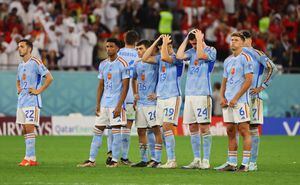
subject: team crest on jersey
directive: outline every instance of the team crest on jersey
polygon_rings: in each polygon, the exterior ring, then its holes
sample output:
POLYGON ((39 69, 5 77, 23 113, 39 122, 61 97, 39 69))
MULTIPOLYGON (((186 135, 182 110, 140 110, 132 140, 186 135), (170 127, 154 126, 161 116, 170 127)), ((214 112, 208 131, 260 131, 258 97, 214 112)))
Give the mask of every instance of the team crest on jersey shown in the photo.
POLYGON ((26 75, 27 74, 23 73, 22 78, 22 80, 26 80, 26 75))
POLYGON ((196 67, 199 63, 199 61, 197 60, 196 61, 195 59, 194 64, 196 67))
POLYGON ((109 80, 112 78, 112 74, 110 73, 109 74, 108 72, 107 77, 109 80))
POLYGON ((144 81, 145 81, 145 76, 144 72, 141 76, 141 80, 144 81))
POLYGON ((231 68, 231 74, 234 75, 235 73, 235 68, 231 68))
POLYGON ((166 71, 166 66, 162 66, 162 72, 165 73, 166 71))

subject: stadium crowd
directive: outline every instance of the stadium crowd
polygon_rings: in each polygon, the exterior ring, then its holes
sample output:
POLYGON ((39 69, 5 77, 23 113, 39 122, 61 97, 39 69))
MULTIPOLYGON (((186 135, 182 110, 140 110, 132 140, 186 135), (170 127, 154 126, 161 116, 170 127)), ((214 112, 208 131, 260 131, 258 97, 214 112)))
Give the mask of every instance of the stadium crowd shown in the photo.
POLYGON ((299 0, 172 0, 75 0, 0 0, 0 69, 15 69, 20 61, 17 49, 17 42, 24 37, 34 42, 33 54, 39 58, 51 69, 85 69, 90 70, 97 66, 99 62, 107 57, 104 46, 105 40, 110 37, 115 37, 123 41, 123 35, 127 30, 134 29, 138 31, 143 39, 154 39, 157 33, 172 34, 175 49, 177 48, 190 29, 195 28, 201 29, 205 34, 205 41, 217 49, 217 60, 223 62, 229 52, 229 37, 232 32, 243 29, 252 30, 255 37, 254 46, 268 54, 274 62, 284 72, 300 72, 300 36, 299 32, 300 6, 299 0))

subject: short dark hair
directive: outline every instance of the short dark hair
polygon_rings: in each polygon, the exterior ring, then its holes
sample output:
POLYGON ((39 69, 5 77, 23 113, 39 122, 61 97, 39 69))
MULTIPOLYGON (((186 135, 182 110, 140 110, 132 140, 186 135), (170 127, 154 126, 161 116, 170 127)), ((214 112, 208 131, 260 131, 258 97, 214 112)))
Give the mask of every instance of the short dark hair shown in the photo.
POLYGON ((188 38, 188 40, 192 40, 196 39, 195 34, 193 33, 189 33, 188 38))
POLYGON ((132 30, 131 30, 127 32, 126 31, 125 39, 125 43, 130 45, 134 45, 139 39, 139 35, 136 31, 132 30))
POLYGON ((136 46, 140 46, 143 45, 147 48, 149 48, 151 44, 152 43, 148 40, 143 40, 139 41, 136 45, 136 46))
POLYGON ((245 38, 243 34, 239 32, 235 32, 231 34, 231 37, 237 37, 241 38, 241 40, 245 41, 245 38))
MULTIPOLYGON (((158 42, 157 41, 157 46, 162 46, 163 42, 163 38, 160 38, 158 42)), ((173 43, 173 42, 172 38, 170 43, 168 43, 168 45, 173 43)))
POLYGON ((242 30, 240 31, 243 36, 247 39, 252 38, 252 34, 251 31, 247 30, 242 30))
POLYGON ((121 44, 119 40, 115 38, 108 38, 106 42, 110 42, 115 44, 117 47, 121 48, 121 44))
POLYGON ((31 51, 33 49, 33 45, 31 41, 27 39, 21 39, 18 43, 18 44, 22 42, 24 42, 27 46, 31 48, 31 51))

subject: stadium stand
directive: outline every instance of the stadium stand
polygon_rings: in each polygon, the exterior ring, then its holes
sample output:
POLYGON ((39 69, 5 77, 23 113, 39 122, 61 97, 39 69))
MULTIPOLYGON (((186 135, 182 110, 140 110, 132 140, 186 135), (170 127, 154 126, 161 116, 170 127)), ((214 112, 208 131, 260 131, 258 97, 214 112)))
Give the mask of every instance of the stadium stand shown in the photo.
POLYGON ((267 53, 280 68, 284 72, 300 72, 299 60, 300 56, 299 31, 300 7, 298 0, 253 0, 249 1, 221 0, 150 0, 146 1, 140 0, 133 0, 129 1, 121 0, 24 0, 17 1, 0 0, 0 69, 16 69, 18 62, 18 54, 16 50, 16 42, 22 38, 30 38, 34 43, 34 55, 39 56, 50 69, 85 69, 90 70, 97 66, 106 56, 103 44, 106 38, 111 37, 123 38, 123 33, 131 29, 137 30, 144 39, 153 39, 157 33, 171 33, 174 38, 174 46, 177 47, 189 30, 195 27, 204 31, 206 42, 215 47, 218 52, 217 60, 222 62, 229 52, 229 34, 236 30, 251 29, 255 36, 254 43, 255 47, 267 53), (170 26, 166 27, 169 20, 170 26), (71 53, 79 56, 75 57, 71 53), (165 16, 169 15, 170 19, 165 16))

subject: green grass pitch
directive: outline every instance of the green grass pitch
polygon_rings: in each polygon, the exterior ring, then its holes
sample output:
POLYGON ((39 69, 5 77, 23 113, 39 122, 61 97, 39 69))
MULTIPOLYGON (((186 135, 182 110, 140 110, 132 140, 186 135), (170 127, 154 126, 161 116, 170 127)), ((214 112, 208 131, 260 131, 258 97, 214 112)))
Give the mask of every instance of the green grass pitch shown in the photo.
MULTIPOLYGON (((171 169, 132 168, 125 166, 121 166, 112 169, 105 167, 106 151, 106 139, 104 139, 102 147, 97 158, 97 166, 94 168, 77 168, 76 164, 88 158, 90 144, 92 137, 63 137, 41 136, 37 137, 37 156, 41 166, 35 167, 20 167, 17 165, 24 156, 24 141, 23 137, 3 136, 0 139, 0 185, 13 184, 36 185, 50 185, 54 184, 63 185, 69 184, 78 185, 89 184, 87 185, 106 184, 159 184, 163 185, 172 184, 228 184, 232 185, 265 184, 279 185, 300 184, 300 137, 276 136, 262 136, 261 143, 259 161, 259 171, 244 173, 220 172, 212 170, 193 170, 171 169)), ((176 137, 176 156, 179 167, 187 164, 193 159, 189 137, 176 137)), ((216 166, 222 164, 226 159, 227 137, 213 137, 213 141, 211 157, 211 165, 216 166)), ((139 161, 138 141, 137 137, 131 137, 130 159, 135 162, 139 161)), ((163 163, 166 159, 165 150, 163 150, 163 163)), ((239 154, 239 162, 241 159, 241 151, 239 154)))

